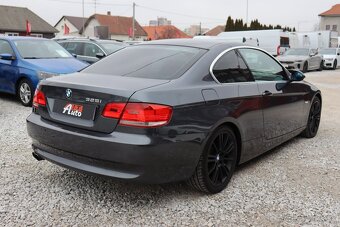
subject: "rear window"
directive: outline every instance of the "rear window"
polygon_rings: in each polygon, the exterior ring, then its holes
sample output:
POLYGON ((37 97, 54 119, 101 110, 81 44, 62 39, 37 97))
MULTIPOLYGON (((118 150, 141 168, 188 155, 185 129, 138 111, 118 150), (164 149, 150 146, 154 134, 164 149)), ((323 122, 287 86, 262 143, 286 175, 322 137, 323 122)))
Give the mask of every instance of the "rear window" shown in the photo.
POLYGON ((116 52, 83 70, 84 73, 105 74, 117 76, 137 77, 155 79, 163 79, 167 80, 171 79, 175 79, 181 76, 205 51, 201 49, 188 47, 161 45, 142 45, 138 46, 130 46, 116 52))

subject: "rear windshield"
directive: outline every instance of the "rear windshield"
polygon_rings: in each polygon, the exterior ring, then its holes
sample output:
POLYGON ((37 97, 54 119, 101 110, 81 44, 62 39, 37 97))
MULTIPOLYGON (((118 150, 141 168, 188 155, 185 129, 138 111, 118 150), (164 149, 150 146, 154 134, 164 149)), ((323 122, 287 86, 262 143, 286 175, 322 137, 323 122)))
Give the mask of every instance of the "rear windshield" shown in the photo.
POLYGON ((138 46, 130 46, 118 51, 90 66, 82 71, 83 73, 105 74, 117 76, 137 77, 155 79, 164 79, 168 80, 175 79, 181 76, 204 52, 202 49, 178 46, 156 45, 142 45, 138 46))

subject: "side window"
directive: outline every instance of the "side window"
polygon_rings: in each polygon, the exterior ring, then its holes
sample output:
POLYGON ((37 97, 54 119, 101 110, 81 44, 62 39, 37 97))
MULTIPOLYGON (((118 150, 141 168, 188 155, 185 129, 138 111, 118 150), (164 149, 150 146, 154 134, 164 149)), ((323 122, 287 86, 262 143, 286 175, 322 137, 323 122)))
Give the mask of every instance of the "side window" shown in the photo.
POLYGON ((277 81, 286 80, 286 76, 285 78, 286 73, 281 65, 277 62, 271 57, 267 54, 259 50, 253 49, 248 49, 244 48, 246 49, 239 49, 239 51, 246 62, 253 76, 256 81, 277 81))
POLYGON ((67 45, 66 50, 72 54, 80 55, 84 55, 83 52, 83 43, 79 42, 69 42, 67 45))
POLYGON ((66 47, 68 43, 66 42, 61 42, 63 43, 59 43, 62 47, 66 48, 66 47))
POLYGON ((225 83, 244 82, 252 81, 251 75, 245 64, 242 59, 238 57, 237 53, 233 50, 226 53, 221 57, 218 60, 215 64, 213 68, 213 73, 217 80, 221 83, 225 83))
POLYGON ((9 41, 4 40, 0 40, 0 54, 9 54, 14 55, 13 49, 12 48, 8 42, 9 41))
POLYGON ((96 57, 97 52, 98 53, 102 53, 104 54, 97 45, 89 43, 85 43, 84 46, 84 56, 95 57, 96 57))

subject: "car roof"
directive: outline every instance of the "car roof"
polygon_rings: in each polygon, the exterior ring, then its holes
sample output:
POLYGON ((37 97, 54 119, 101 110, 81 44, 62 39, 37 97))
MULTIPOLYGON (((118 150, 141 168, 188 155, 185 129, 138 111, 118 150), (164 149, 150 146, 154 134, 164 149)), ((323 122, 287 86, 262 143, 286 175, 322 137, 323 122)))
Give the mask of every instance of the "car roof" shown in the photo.
POLYGON ((199 48, 204 49, 210 49, 215 46, 224 44, 228 47, 247 46, 249 46, 241 43, 239 43, 231 42, 226 40, 216 39, 167 39, 165 40, 161 40, 144 42, 136 45, 168 45, 183 46, 199 48))
POLYGON ((124 43, 116 40, 99 39, 95 38, 79 37, 72 37, 70 38, 54 38, 54 40, 61 43, 64 42, 73 42, 71 41, 78 42, 89 42, 102 43, 124 43))
POLYGON ((49 40, 47 39, 38 37, 24 36, 0 36, 0 39, 11 40, 49 40))

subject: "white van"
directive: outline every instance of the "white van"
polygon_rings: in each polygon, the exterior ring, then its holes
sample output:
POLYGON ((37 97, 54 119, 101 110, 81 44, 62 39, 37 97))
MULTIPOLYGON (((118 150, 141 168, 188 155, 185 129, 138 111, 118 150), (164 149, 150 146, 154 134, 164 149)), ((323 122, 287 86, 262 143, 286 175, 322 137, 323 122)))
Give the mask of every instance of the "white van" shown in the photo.
POLYGON ((220 33, 217 37, 224 38, 233 38, 240 37, 251 38, 259 41, 257 46, 265 50, 271 54, 275 56, 282 54, 288 49, 290 48, 289 37, 289 33, 284 31, 280 29, 275 29, 273 30, 260 30, 242 31, 228 32, 224 32, 220 33))
POLYGON ((259 41, 257 38, 245 37, 227 37, 209 36, 196 36, 192 38, 195 39, 213 39, 218 40, 235 43, 241 43, 247 45, 254 46, 258 47, 259 45, 259 41))

